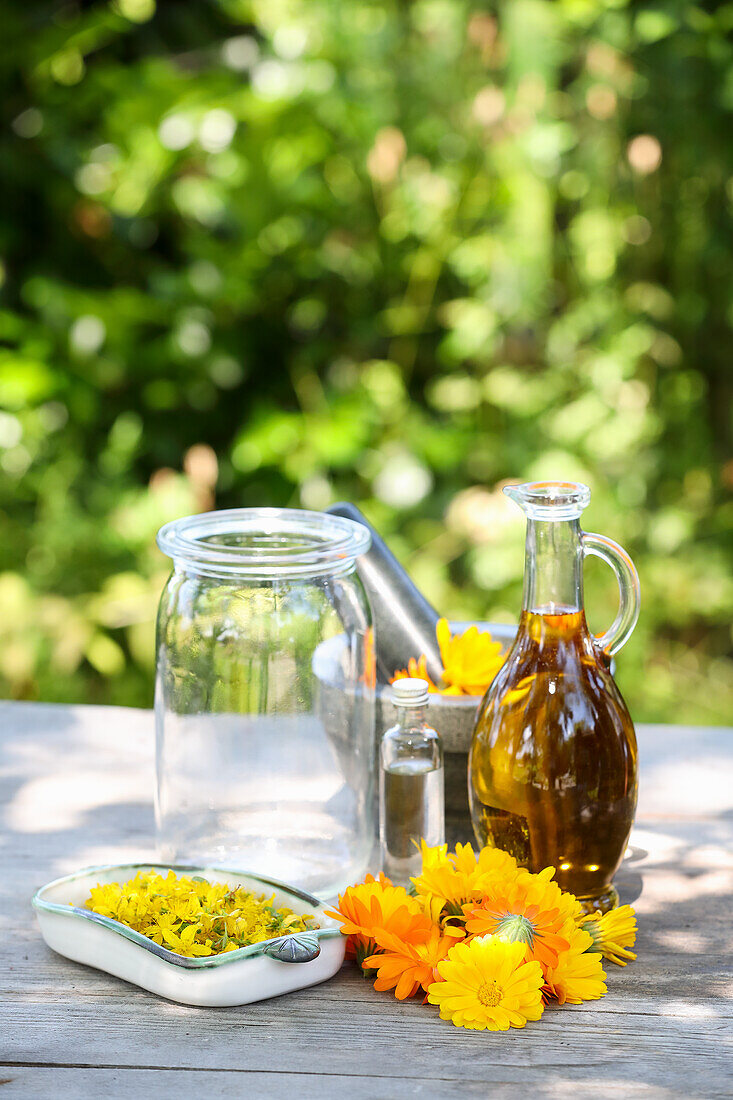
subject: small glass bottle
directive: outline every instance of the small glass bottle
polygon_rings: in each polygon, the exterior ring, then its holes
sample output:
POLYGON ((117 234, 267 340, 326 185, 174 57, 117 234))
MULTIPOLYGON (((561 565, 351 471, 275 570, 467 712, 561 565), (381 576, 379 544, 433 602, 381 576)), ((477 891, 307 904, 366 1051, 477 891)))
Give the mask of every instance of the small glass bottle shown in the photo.
POLYGON ((396 884, 408 886, 411 877, 419 874, 421 869, 420 839, 432 846, 444 843, 444 775, 442 742, 439 733, 426 723, 425 710, 429 697, 427 681, 417 678, 402 678, 392 683, 392 701, 397 710, 398 723, 383 734, 380 747, 380 841, 383 872, 396 884))

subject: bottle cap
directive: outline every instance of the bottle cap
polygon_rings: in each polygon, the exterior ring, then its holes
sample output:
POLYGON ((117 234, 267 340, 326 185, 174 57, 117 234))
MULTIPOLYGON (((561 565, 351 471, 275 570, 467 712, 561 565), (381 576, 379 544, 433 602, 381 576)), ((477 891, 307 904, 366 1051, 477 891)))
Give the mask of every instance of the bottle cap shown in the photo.
POLYGON ((391 686, 391 696, 393 704, 397 706, 416 706, 429 702, 429 682, 423 678, 404 677, 394 681, 391 686))

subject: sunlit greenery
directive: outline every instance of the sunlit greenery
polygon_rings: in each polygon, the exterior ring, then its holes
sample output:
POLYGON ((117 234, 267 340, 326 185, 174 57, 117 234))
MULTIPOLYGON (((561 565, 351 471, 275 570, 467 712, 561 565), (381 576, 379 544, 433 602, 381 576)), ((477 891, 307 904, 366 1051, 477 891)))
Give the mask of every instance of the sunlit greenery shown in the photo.
MULTIPOLYGON (((168 567, 153 543, 157 526, 174 516, 213 506, 276 504, 320 508, 341 497, 357 501, 384 533, 436 606, 454 618, 516 619, 521 591, 522 517, 499 493, 504 479, 548 476, 583 479, 594 489, 585 524, 626 544, 642 573, 644 611, 636 634, 619 659, 619 680, 637 720, 724 722, 733 718, 731 532, 733 467, 728 453, 733 262, 732 232, 733 4, 607 0, 341 0, 216 0, 31 3, 9 0, 4 5, 0 358, 0 691, 12 697, 149 705, 152 694, 154 610, 168 567)), ((616 595, 611 574, 593 562, 587 569, 590 623, 603 630, 614 614, 616 595)))

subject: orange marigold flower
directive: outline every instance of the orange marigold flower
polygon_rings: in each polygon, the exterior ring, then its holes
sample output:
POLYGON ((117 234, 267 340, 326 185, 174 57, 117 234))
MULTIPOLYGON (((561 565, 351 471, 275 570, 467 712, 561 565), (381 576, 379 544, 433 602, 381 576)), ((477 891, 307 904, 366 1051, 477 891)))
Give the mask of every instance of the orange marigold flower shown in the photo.
POLYGON ((442 690, 433 682, 428 674, 425 654, 421 655, 419 659, 409 658, 407 669, 396 670, 389 683, 394 683, 396 679, 407 678, 421 678, 427 681, 429 687, 429 691, 435 693, 442 690))
POLYGON ((378 933, 391 932, 399 936, 415 935, 419 929, 428 934, 432 923, 425 914, 419 901, 411 896, 401 887, 395 887, 385 875, 381 874, 376 881, 372 875, 367 875, 364 883, 350 887, 339 898, 339 905, 326 913, 341 924, 342 933, 348 936, 347 955, 356 958, 361 965, 365 957, 379 949, 376 937, 378 933))
POLYGON ((363 680, 369 686, 374 688, 376 684, 376 669, 375 656, 374 633, 373 627, 369 627, 365 633, 363 663, 364 671, 363 680))
POLYGON ((580 903, 574 895, 563 890, 554 880, 555 867, 546 867, 541 872, 534 874, 522 869, 517 877, 529 880, 529 888, 533 901, 542 896, 549 906, 558 909, 564 921, 571 920, 578 924, 585 918, 583 909, 580 903))
POLYGON ((445 959, 450 949, 463 934, 461 930, 449 929, 443 934, 438 926, 433 925, 427 937, 417 942, 410 942, 395 935, 382 933, 379 941, 384 951, 364 959, 364 966, 375 968, 378 973, 373 987, 379 991, 394 989, 396 998, 402 1000, 415 995, 421 987, 426 993, 431 984, 441 980, 437 969, 438 963, 445 959))
POLYGON ((470 903, 463 906, 467 934, 479 936, 490 934, 508 942, 522 942, 525 946, 525 957, 527 961, 537 960, 544 968, 557 965, 559 953, 569 949, 569 941, 563 934, 565 920, 557 908, 553 907, 546 894, 537 890, 537 885, 532 876, 528 875, 511 883, 493 885, 488 889, 479 906, 470 903))

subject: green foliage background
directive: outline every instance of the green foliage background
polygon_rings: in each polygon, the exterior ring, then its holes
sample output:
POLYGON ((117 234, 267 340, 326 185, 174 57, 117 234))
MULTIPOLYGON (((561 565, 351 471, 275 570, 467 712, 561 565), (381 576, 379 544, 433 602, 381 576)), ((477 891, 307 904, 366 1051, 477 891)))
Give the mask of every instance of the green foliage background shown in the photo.
MULTIPOLYGON (((723 722, 732 720, 730 527, 730 331, 733 279, 731 126, 733 110, 733 4, 607 0, 341 0, 213 0, 53 3, 6 0, 2 56, 2 303, 0 326, 0 691, 10 697, 148 705, 151 700, 154 608, 168 568, 153 543, 160 523, 200 507, 269 504, 321 508, 337 498, 357 500, 384 533, 434 603, 454 618, 516 619, 521 592, 522 520, 499 493, 504 478, 581 478, 594 489, 585 525, 622 541, 639 564, 644 600, 641 624, 619 661, 619 680, 637 720, 723 722)), ((593 628, 605 629, 617 599, 610 573, 590 562, 587 599, 593 628)))

